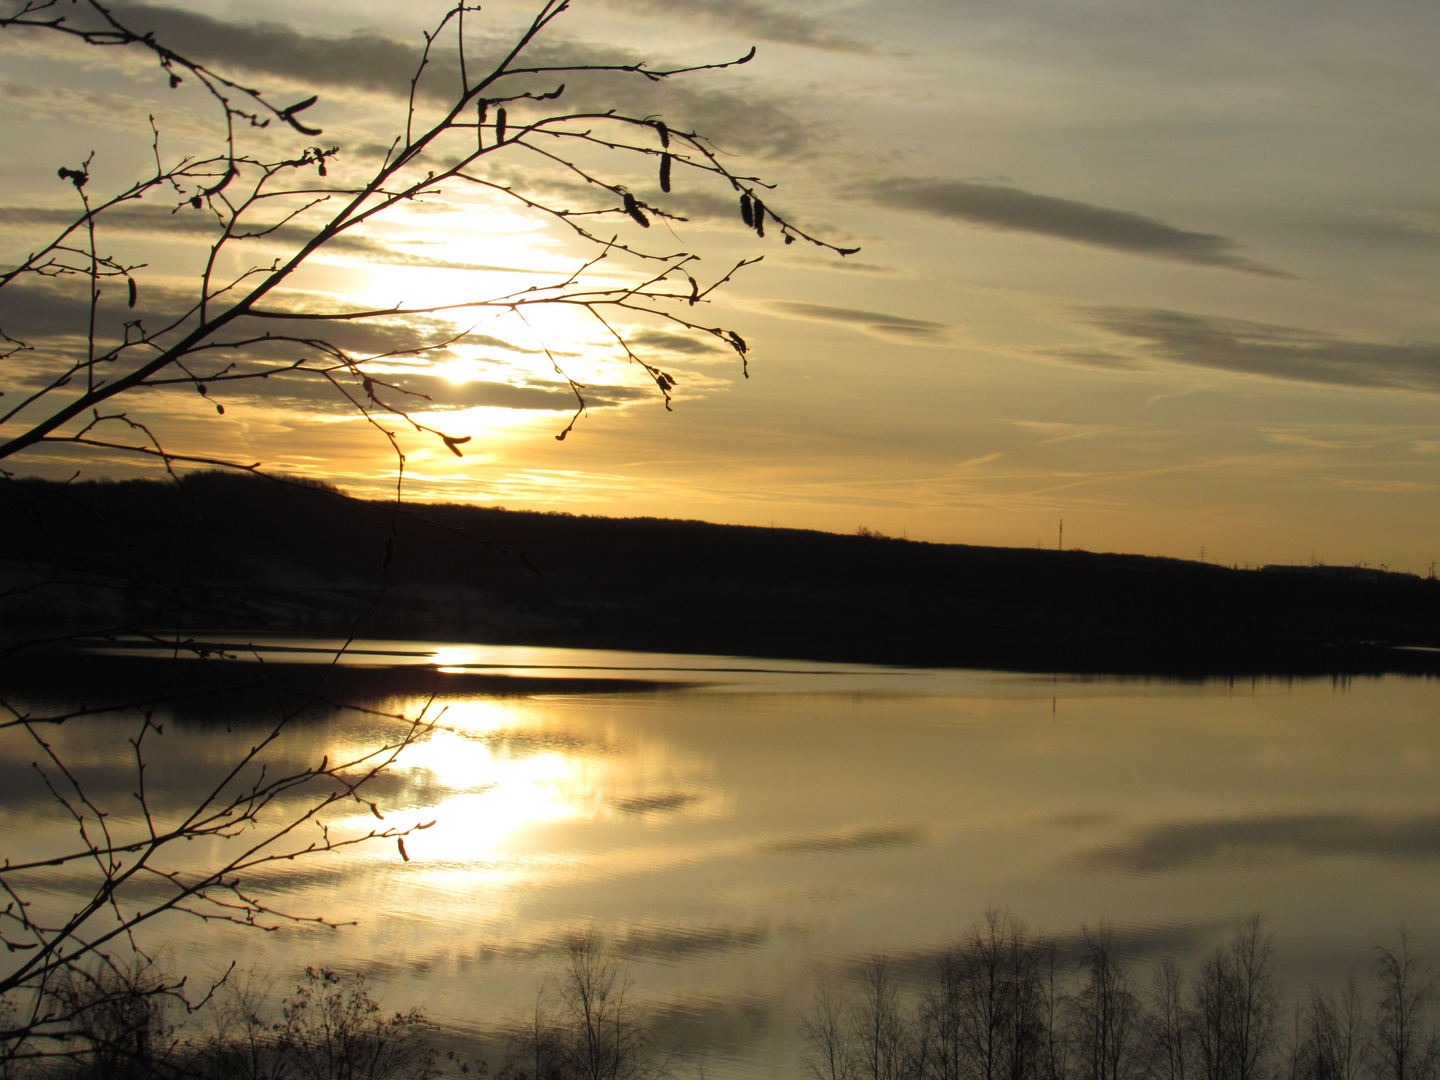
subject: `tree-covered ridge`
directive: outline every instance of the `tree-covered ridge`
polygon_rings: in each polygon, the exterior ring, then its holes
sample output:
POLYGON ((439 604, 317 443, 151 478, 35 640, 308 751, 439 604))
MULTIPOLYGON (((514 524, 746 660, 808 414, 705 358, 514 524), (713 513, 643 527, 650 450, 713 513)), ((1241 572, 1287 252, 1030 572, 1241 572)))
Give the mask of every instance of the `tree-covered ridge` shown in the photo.
POLYGON ((272 631, 578 646, 1019 670, 1178 674, 1289 674, 1435 670, 1437 653, 1385 647, 1440 645, 1440 585, 1407 575, 1327 568, 1281 573, 1141 556, 996 548, 646 518, 620 519, 525 512, 452 504, 408 505, 349 499, 320 483, 278 483, 254 477, 199 472, 180 481, 48 484, 7 480, 0 488, 6 526, 0 536, 9 627, 61 624, 81 608, 118 629, 184 617, 189 628, 238 634, 272 631))

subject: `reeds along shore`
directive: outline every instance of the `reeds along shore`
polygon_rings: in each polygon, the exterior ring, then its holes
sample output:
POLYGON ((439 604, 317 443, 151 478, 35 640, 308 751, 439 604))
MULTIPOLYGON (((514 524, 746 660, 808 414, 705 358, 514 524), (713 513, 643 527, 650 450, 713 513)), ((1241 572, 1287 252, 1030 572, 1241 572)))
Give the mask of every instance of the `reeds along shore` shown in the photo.
MULTIPOLYGON (((779 1069, 816 1080, 1438 1080, 1440 1045, 1436 1031, 1437 981, 1403 930, 1392 944, 1374 947, 1369 975, 1288 999, 1277 978, 1274 938, 1254 916, 1188 968, 1172 956, 1136 958, 1121 936, 1105 923, 1067 940, 1035 934, 1006 910, 992 909, 954 945, 925 960, 872 957, 819 985, 800 1022, 802 1058, 779 1069)), ((40 1002, 5 1002, 0 1078, 199 1078, 203 1080, 415 1080, 485 1073, 484 1054, 496 1055, 495 1080, 661 1080, 705 1071, 680 1048, 658 1046, 624 960, 590 932, 571 939, 563 963, 540 986, 527 1014, 496 1025, 475 1052, 456 1050, 458 1040, 429 1022, 421 1009, 385 1012, 360 976, 310 969, 290 985, 232 973, 200 1002, 185 1002, 186 988, 153 966, 119 967, 58 981, 40 1002), (34 1009, 71 1018, 69 1041, 27 1039, 22 1019, 34 1009)))

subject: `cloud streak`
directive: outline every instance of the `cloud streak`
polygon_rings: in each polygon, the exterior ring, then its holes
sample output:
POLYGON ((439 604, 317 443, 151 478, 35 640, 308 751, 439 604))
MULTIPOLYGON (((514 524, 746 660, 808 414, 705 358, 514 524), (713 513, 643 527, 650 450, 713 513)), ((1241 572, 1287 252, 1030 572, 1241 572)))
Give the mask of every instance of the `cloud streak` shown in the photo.
MULTIPOLYGON (((398 98, 406 95, 422 57, 421 48, 371 29, 334 37, 307 34, 279 23, 238 24, 189 11, 158 5, 120 3, 112 6, 118 19, 137 32, 154 32, 158 40, 192 60, 227 69, 236 68, 282 77, 287 84, 360 90, 398 98)), ((614 111, 642 116, 665 114, 675 125, 690 125, 729 148, 799 155, 813 150, 821 133, 798 120, 784 104, 763 96, 672 80, 657 83, 626 73, 572 73, 505 81, 506 94, 523 89, 553 89, 556 81, 565 81, 569 89, 556 107, 564 111, 614 111)), ((527 48, 521 61, 526 67, 553 68, 650 62, 648 66, 662 66, 655 59, 617 49, 561 40, 539 39, 527 48)), ((459 65, 453 53, 437 47, 416 90, 421 99, 433 103, 451 101, 459 81, 459 65)), ((491 39, 473 50, 471 71, 499 58, 514 42, 491 39)))
POLYGON ((800 301, 775 301, 768 305, 770 309, 789 317, 856 327, 869 334, 914 342, 937 343, 947 338, 949 327, 945 324, 862 310, 800 301))
POLYGON ((1243 257, 1239 243, 1221 235, 1188 231, 1145 215, 1052 196, 1037 194, 1015 187, 940 179, 892 178, 871 184, 863 193, 872 201, 886 207, 911 211, 985 228, 1044 236, 1121 253, 1195 265, 1217 267, 1270 277, 1293 276, 1243 257))
POLYGON ((746 0, 690 0, 682 5, 670 0, 609 0, 611 6, 630 12, 642 11, 673 17, 697 19, 731 30, 746 38, 825 51, 865 55, 878 52, 872 44, 834 32, 828 28, 823 20, 788 10, 781 10, 746 0))
MULTIPOLYGON (((158 206, 130 205, 110 209, 96 217, 97 228, 146 233, 170 237, 181 235, 214 242, 222 237, 222 229, 216 217, 207 211, 195 211, 182 202, 180 210, 158 206)), ((327 254, 341 253, 394 266, 524 274, 534 277, 563 276, 531 268, 450 260, 400 250, 382 241, 362 236, 343 233, 332 238, 319 250, 327 254)), ((268 229, 263 221, 242 222, 238 235, 227 238, 228 244, 257 244, 289 250, 297 249, 313 237, 314 230, 295 224, 282 224, 268 229), (246 236, 246 231, 262 231, 263 235, 246 236)), ((76 222, 76 215, 68 210, 11 206, 0 208, 0 224, 16 228, 31 227, 52 229, 57 233, 76 222)))
POLYGON ((1394 344, 1348 339, 1318 331, 1153 308, 1104 307, 1085 310, 1084 318, 1094 326, 1137 342, 1149 357, 1167 362, 1215 370, 1336 386, 1392 389, 1440 393, 1440 344, 1429 342, 1394 344))

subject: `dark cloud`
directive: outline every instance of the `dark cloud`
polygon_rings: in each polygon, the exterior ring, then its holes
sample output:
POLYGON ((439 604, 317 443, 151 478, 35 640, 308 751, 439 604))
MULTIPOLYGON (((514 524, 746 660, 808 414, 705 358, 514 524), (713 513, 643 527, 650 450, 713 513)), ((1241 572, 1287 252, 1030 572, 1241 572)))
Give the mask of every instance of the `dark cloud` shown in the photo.
MULTIPOLYGON (((446 341, 455 333, 451 323, 434 318, 408 316, 327 323, 257 317, 238 318, 216 337, 226 341, 258 337, 266 333, 304 338, 321 338, 359 357, 417 350, 446 341)), ((0 291, 0 330, 39 348, 64 348, 85 336, 90 313, 83 279, 30 278, 13 280, 0 291)), ((121 339, 123 321, 139 318, 152 333, 183 317, 197 299, 194 291, 146 283, 141 277, 136 309, 126 307, 124 285, 103 283, 98 338, 106 349, 121 339)), ((249 346, 246 354, 266 357, 293 355, 304 346, 277 341, 249 346)), ((299 310, 304 297, 272 294, 266 301, 274 310, 299 310)), ((219 369, 242 354, 237 351, 213 362, 219 369)), ((514 349, 500 339, 484 336, 483 341, 514 349)), ((433 359, 440 353, 426 353, 433 359)))
MULTIPOLYGON (((568 384, 557 382, 532 382, 521 385, 485 380, 454 383, 439 376, 405 376, 395 382, 411 394, 397 397, 381 392, 382 399, 414 409, 422 405, 426 408, 457 409, 485 406, 529 410, 573 411, 579 403, 568 384)), ((632 387, 589 384, 582 392, 587 408, 598 409, 653 397, 653 390, 632 387)))
MULTIPOLYGON (((177 235, 212 240, 221 238, 222 229, 218 219, 208 211, 197 211, 183 204, 178 211, 172 207, 130 204, 106 211, 96 219, 100 229, 114 229, 173 237, 177 235)), ((383 242, 359 235, 341 234, 326 243, 320 250, 331 254, 339 252, 390 265, 426 268, 519 273, 542 278, 556 275, 520 267, 458 261, 401 251, 383 242)), ((284 224, 271 228, 262 222, 242 222, 238 227, 238 235, 229 238, 229 244, 260 244, 296 251, 314 237, 315 230, 296 224, 284 224), (263 236, 246 236, 247 231, 264 232, 263 236)), ((75 215, 69 211, 34 207, 0 207, 0 225, 18 228, 32 226, 54 230, 56 234, 75 222, 75 215)))
POLYGON ((154 33, 157 40, 193 61, 207 64, 236 66, 318 86, 339 86, 390 94, 404 94, 422 55, 416 46, 373 31, 360 31, 341 37, 322 37, 305 34, 278 23, 233 23, 199 13, 166 6, 121 2, 109 6, 118 21, 137 33, 154 33))
POLYGON ((710 336, 701 337, 656 330, 651 330, 629 335, 627 339, 632 347, 653 349, 689 355, 705 355, 721 352, 729 353, 729 350, 720 345, 710 336))
MULTIPOLYGON (((406 95, 422 54, 418 46, 372 30, 335 37, 310 35, 278 23, 239 24, 167 6, 120 3, 112 6, 117 17, 134 31, 155 33, 158 40, 191 59, 225 69, 245 69, 322 91, 329 89, 355 89, 398 97, 406 95)), ((822 141, 820 131, 801 121, 781 102, 716 86, 713 80, 678 78, 655 83, 634 74, 569 72, 555 75, 523 76, 503 84, 505 94, 525 89, 550 89, 560 80, 567 84, 566 96, 555 106, 566 111, 601 112, 610 109, 639 116, 662 115, 676 127, 693 127, 725 147, 782 153, 792 157, 812 150, 822 141)), ((627 51, 544 37, 527 48, 522 61, 527 68, 555 68, 647 62, 649 68, 663 68, 668 63, 627 51)), ((440 49, 432 56, 417 92, 428 102, 449 101, 459 81, 459 66, 454 54, 440 49)), ((509 38, 486 41, 474 50, 474 70, 500 59, 514 43, 509 38)), ((306 114, 307 118, 322 116, 319 106, 306 114)))
POLYGON ((1220 235, 1187 231, 1144 215, 1051 196, 1035 194, 1015 187, 937 179, 893 178, 870 185, 863 194, 881 206, 915 211, 988 228, 1041 235, 1114 251, 1172 261, 1230 269, 1272 277, 1292 276, 1241 256, 1239 243, 1220 235))
POLYGON ((1283 813, 1168 823, 1148 829, 1126 842, 1095 849, 1081 859, 1090 868, 1139 872, 1155 872, 1201 867, 1233 862, 1269 862, 1288 857, 1361 856, 1371 858, 1440 859, 1440 812, 1399 815, 1317 812, 1313 813, 1283 813))
POLYGON ((822 835, 778 839, 758 845, 761 851, 772 853, 793 853, 861 851, 916 844, 923 839, 922 830, 915 825, 865 827, 822 835))
POLYGON ((1428 342, 1397 344, 1367 342, 1315 331, 1159 309, 1114 307, 1084 310, 1086 320, 1112 333, 1137 340, 1148 355, 1156 359, 1205 368, 1282 379, 1343 386, 1396 389, 1440 393, 1440 344, 1428 342))
MULTIPOLYGON (((80 280, 33 279, 14 281, 0 292, 0 329, 35 348, 10 362, 5 391, 14 392, 49 384, 69 356, 82 356, 89 310, 80 280)), ((193 355, 187 363, 193 374, 212 377, 226 370, 258 377, 212 381, 211 394, 219 401, 251 400, 330 411, 353 408, 318 371, 287 371, 286 367, 301 356, 312 356, 310 368, 329 367, 330 361, 316 349, 293 341, 270 340, 193 355)), ((407 409, 459 409, 483 406, 518 409, 568 411, 578 405, 571 387, 563 381, 545 379, 453 381, 426 371, 425 362, 454 356, 446 347, 435 347, 415 359, 415 371, 372 372, 379 386, 382 402, 407 409)), ((316 323, 260 318, 239 319, 217 337, 225 341, 254 338, 266 333, 322 338, 358 358, 417 350, 448 341, 455 333, 451 325, 438 319, 407 317, 396 319, 316 323)), ((194 298, 188 291, 142 286, 140 305, 132 311, 125 307, 123 289, 106 290, 115 296, 102 298, 101 347, 117 342, 121 321, 139 315, 153 329, 182 316, 194 298)), ((598 409, 651 398, 653 388, 591 383, 583 391, 587 408, 598 409)), ((465 342, 518 352, 529 352, 491 335, 475 334, 464 337, 465 342)), ((358 379, 342 371, 336 375, 358 399, 364 395, 358 379)), ((278 310, 301 297, 272 296, 278 310)), ((128 365, 103 372, 112 377, 128 369, 128 365)), ((166 392, 195 392, 188 384, 166 392)))
POLYGON ((684 4, 671 0, 610 0, 610 4, 627 12, 649 12, 674 18, 699 19, 721 26, 749 39, 792 45, 827 51, 870 55, 877 51, 873 45, 832 31, 825 20, 789 10, 781 10, 747 0, 688 0, 684 4))
POLYGON ((946 337, 949 327, 943 324, 860 310, 813 303, 793 301, 776 301, 769 305, 774 310, 793 317, 840 324, 857 326, 869 333, 912 341, 939 341, 946 337))

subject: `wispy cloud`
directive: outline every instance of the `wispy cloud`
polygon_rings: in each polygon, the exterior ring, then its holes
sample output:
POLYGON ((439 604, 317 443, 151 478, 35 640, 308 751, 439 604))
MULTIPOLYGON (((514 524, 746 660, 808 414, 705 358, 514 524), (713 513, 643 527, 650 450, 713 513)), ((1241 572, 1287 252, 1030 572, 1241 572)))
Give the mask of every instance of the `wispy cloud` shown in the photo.
POLYGON ((985 228, 1041 235, 1122 253, 1191 264, 1223 268, 1272 277, 1292 276, 1242 256, 1240 244, 1226 236, 1185 230, 1142 214, 1036 193, 1014 187, 953 180, 897 177, 875 182, 862 190, 865 196, 879 205, 928 214, 985 228))
MULTIPOLYGON (((419 46, 370 29, 343 36, 312 35, 278 23, 235 23, 172 7, 121 2, 112 6, 117 18, 138 32, 152 31, 172 49, 204 63, 268 74, 316 89, 355 89, 397 97, 407 94, 422 56, 419 46)), ((563 77, 568 89, 558 107, 566 111, 616 111, 642 116, 663 115, 675 125, 690 126, 728 147, 753 151, 782 151, 792 158, 813 149, 823 133, 797 118, 784 101, 679 79, 655 83, 635 75, 594 73, 563 77)), ((640 63, 659 66, 667 59, 557 38, 541 38, 524 52, 524 66, 541 68, 640 63)), ((449 101, 459 81, 459 66, 453 53, 436 48, 416 91, 424 101, 449 101)), ((496 60, 512 42, 496 40, 481 44, 475 51, 476 61, 496 60)), ((512 88, 541 87, 538 76, 512 88)), ((713 0, 718 12, 726 0, 713 0)), ((306 117, 320 118, 318 109, 306 117)), ((776 13, 777 27, 785 19, 776 13)))
MULTIPOLYGON (((206 210, 195 210, 179 200, 179 207, 135 205, 116 207, 96 217, 97 228, 156 234, 171 237, 178 235, 212 241, 221 238, 222 228, 216 217, 206 210)), ((539 279, 548 273, 530 268, 453 260, 403 250, 384 241, 363 236, 342 234, 328 241, 320 250, 327 254, 344 254, 393 266, 526 274, 539 279)), ((296 249, 311 239, 315 231, 296 224, 282 224, 269 229, 264 222, 249 222, 248 228, 263 235, 247 236, 245 223, 227 243, 296 249)), ((55 235, 78 219, 72 211, 48 208, 0 206, 0 224, 15 228, 34 227, 52 230, 55 235)))
POLYGON ((945 339, 950 328, 944 324, 861 310, 814 303, 794 301, 775 301, 766 306, 777 312, 795 318, 853 326, 874 335, 918 342, 937 343, 945 339))
POLYGON ((1168 362, 1279 379, 1344 386, 1383 388, 1440 393, 1440 344, 1429 342, 1396 344, 1362 341, 1317 331, 1161 309, 1118 307, 1085 309, 1083 318, 1108 332, 1135 340, 1147 356, 1168 362))
MULTIPOLYGON (((453 338, 455 330, 453 322, 426 316, 411 316, 314 324, 246 316, 220 335, 225 341, 259 337, 263 334, 316 336, 357 356, 424 350, 453 338)), ((85 331, 89 317, 88 294, 63 279, 13 280, 0 294, 0 330, 39 348, 61 348, 85 331)), ((196 290, 146 282, 142 277, 137 309, 126 308, 124 287, 102 288, 98 340, 107 347, 124 338, 123 322, 140 316, 152 332, 181 319, 199 302, 196 290)), ((272 293, 270 307, 276 310, 321 310, 312 298, 292 293, 272 293)), ((536 352, 494 336, 477 333, 465 339, 469 344, 521 353, 536 352)), ((215 360, 217 369, 239 356, 276 356, 261 342, 242 352, 228 352, 224 360, 215 360)), ((425 352, 430 360, 449 353, 425 352)))
POLYGON ((694 356, 703 356, 720 353, 734 355, 731 351, 722 346, 711 336, 701 337, 657 330, 647 330, 628 335, 627 339, 632 347, 657 350, 694 356))
POLYGON ((674 18, 697 19, 731 30, 746 38, 827 51, 857 54, 871 54, 877 51, 874 45, 836 32, 824 19, 745 0, 688 0, 684 4, 671 0, 608 0, 611 6, 630 12, 645 11, 674 18))

